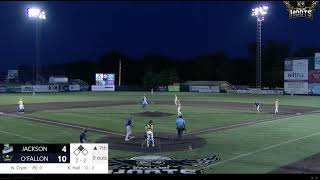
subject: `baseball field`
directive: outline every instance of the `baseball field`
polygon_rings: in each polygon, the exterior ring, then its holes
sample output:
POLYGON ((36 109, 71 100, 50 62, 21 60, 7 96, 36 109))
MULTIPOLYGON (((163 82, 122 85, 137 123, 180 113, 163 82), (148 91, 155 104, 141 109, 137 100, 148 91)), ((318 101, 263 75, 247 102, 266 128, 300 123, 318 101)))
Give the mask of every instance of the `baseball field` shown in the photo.
POLYGON ((218 154, 220 158, 218 162, 205 167, 204 173, 306 173, 319 172, 317 165, 320 161, 320 119, 318 115, 320 108, 320 97, 312 96, 266 95, 242 94, 185 93, 159 92, 149 93, 151 92, 78 92, 74 93, 38 93, 34 96, 30 93, 14 94, 0 94, 0 143, 78 143, 80 131, 85 126, 88 130, 88 136, 89 142, 104 142, 109 143, 109 158, 127 158, 139 155, 158 155, 170 157, 175 159, 202 158, 218 154), (180 142, 173 141, 176 136, 175 122, 177 115, 177 109, 174 103, 174 94, 179 97, 181 104, 181 111, 186 122, 185 140, 180 142), (155 125, 154 135, 156 142, 154 149, 143 148, 143 138, 144 126, 149 120, 153 120, 155 125), (129 113, 133 119, 133 135, 136 137, 128 142, 124 141, 126 133, 124 123, 129 113), (140 112, 141 108, 139 104, 145 93, 150 103, 145 113, 140 112), (16 112, 18 102, 21 97, 24 101, 26 114, 20 114, 16 112), (276 99, 280 101, 279 114, 273 114, 274 110, 273 104, 276 99), (254 103, 257 100, 261 102, 260 113, 255 110, 254 103))

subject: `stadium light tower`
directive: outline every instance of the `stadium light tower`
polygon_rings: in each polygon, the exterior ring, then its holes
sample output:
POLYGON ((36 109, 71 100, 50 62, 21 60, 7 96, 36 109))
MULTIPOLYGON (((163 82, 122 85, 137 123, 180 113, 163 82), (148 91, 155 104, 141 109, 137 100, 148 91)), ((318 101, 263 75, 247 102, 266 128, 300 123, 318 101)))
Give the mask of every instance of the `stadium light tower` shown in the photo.
MULTIPOLYGON (((28 8, 27 10, 27 14, 29 18, 35 20, 36 28, 36 81, 39 81, 39 68, 40 64, 39 59, 40 49, 39 47, 38 26, 39 21, 42 21, 46 19, 46 14, 44 10, 37 8, 28 8)), ((33 81, 35 81, 34 76, 34 66, 33 69, 33 81)))
POLYGON ((261 64, 262 58, 261 49, 262 39, 261 41, 262 33, 262 21, 264 21, 264 18, 268 11, 268 6, 259 6, 259 7, 252 9, 252 16, 255 16, 257 19, 257 30, 256 34, 257 38, 256 57, 256 86, 257 88, 261 88, 261 64))

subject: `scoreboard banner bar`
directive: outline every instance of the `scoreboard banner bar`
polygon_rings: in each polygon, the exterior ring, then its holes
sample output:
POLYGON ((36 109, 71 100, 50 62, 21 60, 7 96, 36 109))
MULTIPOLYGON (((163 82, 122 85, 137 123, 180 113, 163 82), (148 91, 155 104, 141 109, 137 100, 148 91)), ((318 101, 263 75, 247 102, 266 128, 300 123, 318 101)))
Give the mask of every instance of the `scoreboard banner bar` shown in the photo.
POLYGON ((1 150, 0 163, 0 174, 71 174, 109 174, 108 163, 108 144, 104 143, 73 143, 71 144, 4 144, 0 145, 1 150))

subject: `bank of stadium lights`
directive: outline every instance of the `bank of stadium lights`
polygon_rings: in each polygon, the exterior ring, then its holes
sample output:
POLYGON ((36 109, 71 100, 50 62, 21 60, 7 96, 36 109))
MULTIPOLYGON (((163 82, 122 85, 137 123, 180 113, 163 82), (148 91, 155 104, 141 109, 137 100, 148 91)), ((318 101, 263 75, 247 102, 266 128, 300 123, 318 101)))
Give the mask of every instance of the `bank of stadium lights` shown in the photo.
POLYGON ((257 40, 257 45, 256 50, 257 48, 256 63, 256 86, 257 88, 261 88, 261 61, 262 57, 261 53, 261 49, 262 39, 261 41, 262 33, 262 21, 264 21, 264 17, 267 15, 268 11, 268 6, 260 6, 253 9, 252 8, 252 13, 251 15, 257 18, 257 34, 256 32, 257 40))
POLYGON ((33 18, 43 20, 47 19, 46 18, 46 16, 45 11, 38 8, 29 8, 28 7, 27 12, 29 18, 33 18))
POLYGON ((257 21, 262 21, 264 20, 264 16, 268 13, 268 6, 262 6, 252 9, 252 16, 253 16, 257 17, 257 21))

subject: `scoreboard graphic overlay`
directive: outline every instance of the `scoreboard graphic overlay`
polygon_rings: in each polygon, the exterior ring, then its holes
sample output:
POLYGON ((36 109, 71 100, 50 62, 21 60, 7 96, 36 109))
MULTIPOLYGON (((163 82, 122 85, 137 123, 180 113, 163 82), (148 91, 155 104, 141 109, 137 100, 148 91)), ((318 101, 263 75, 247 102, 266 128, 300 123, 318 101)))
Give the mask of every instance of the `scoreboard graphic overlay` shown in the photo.
POLYGON ((73 144, 1 144, 0 147, 1 152, 0 161, 0 174, 108 174, 108 144, 104 143, 93 143, 95 144, 88 143, 78 144, 73 144))

